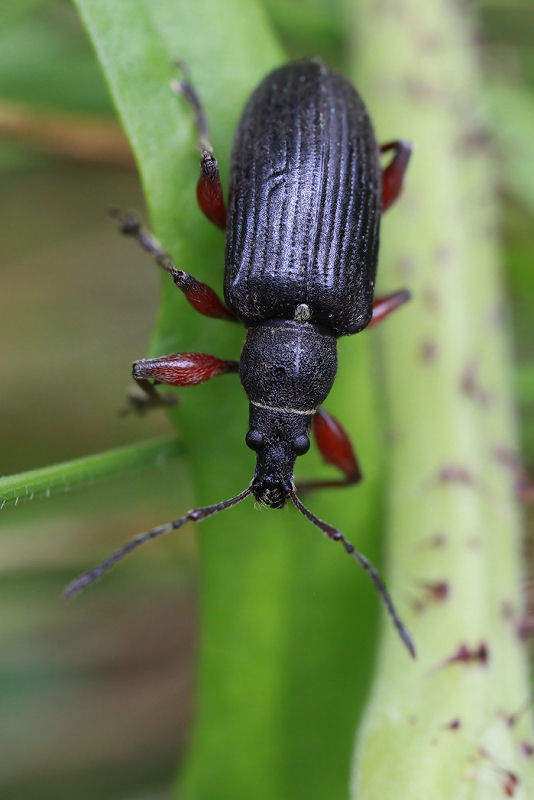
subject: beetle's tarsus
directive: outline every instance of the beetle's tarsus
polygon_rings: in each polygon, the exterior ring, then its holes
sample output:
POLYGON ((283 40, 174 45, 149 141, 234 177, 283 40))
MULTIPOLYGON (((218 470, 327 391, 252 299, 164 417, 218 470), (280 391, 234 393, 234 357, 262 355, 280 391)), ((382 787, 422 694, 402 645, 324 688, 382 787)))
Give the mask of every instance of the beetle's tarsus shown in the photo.
POLYGON ((127 392, 126 401, 126 405, 120 408, 118 412, 120 416, 126 416, 132 413, 142 416, 146 413, 159 408, 170 408, 178 405, 181 401, 177 395, 169 393, 162 394, 158 392, 157 399, 132 389, 127 392))

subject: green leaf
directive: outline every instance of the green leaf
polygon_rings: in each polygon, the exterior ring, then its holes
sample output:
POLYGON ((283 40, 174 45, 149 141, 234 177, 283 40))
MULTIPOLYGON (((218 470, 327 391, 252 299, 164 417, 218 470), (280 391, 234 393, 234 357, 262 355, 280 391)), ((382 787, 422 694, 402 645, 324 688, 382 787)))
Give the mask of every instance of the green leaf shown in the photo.
MULTIPOLYGON (((338 799, 346 797, 352 740, 371 671, 378 602, 367 579, 335 544, 325 539, 292 509, 258 512, 250 500, 202 524, 200 531, 203 583, 197 713, 182 789, 186 798, 247 798, 251 800, 298 797, 338 799)), ((172 63, 177 57, 186 60, 209 115, 216 155, 226 178, 232 135, 244 102, 257 81, 285 58, 273 38, 260 6, 250 0, 230 0, 223 5, 212 0, 189 3, 184 0, 78 0, 77 4, 91 36, 137 159, 155 232, 180 266, 221 291, 223 270, 223 237, 203 218, 194 201, 198 164, 191 110, 168 90, 175 73, 172 63)), ((377 402, 371 386, 371 335, 341 342, 339 379, 327 405, 355 437, 366 476, 364 488, 316 496, 309 502, 320 515, 343 528, 348 538, 370 556, 376 555, 381 442, 378 437, 377 402)), ((199 505, 234 495, 250 482, 255 457, 242 443, 247 429, 247 402, 235 376, 227 376, 190 391, 174 415, 188 450, 199 505)), ((163 275, 163 301, 150 353, 196 350, 230 358, 238 357, 244 333, 237 326, 197 316, 163 275)), ((300 475, 318 471, 318 457, 310 455, 301 460, 300 475)))
POLYGON ((177 456, 182 452, 182 448, 175 438, 162 438, 142 443, 126 446, 102 453, 88 456, 59 464, 0 478, 0 510, 7 506, 72 490, 116 475, 120 475, 129 470, 152 464, 160 465, 177 456))

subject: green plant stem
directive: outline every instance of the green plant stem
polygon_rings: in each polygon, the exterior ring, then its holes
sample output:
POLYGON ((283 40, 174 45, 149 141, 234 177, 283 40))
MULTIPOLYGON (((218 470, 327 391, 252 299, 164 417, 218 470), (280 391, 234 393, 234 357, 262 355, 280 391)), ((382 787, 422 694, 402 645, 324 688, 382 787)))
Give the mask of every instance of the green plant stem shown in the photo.
POLYGON ((54 465, 0 478, 0 510, 5 507, 75 489, 105 479, 124 474, 128 470, 151 465, 162 465, 181 454, 182 448, 175 438, 161 438, 120 448, 54 465))
POLYGON ((466 10, 445 0, 396 0, 386 3, 357 0, 352 20, 357 52, 355 70, 382 140, 404 136, 416 143, 404 195, 383 226, 380 272, 382 286, 409 285, 415 296, 410 310, 384 326, 380 340, 390 427, 388 515, 389 581, 393 595, 411 605, 407 620, 420 652, 417 664, 401 667, 398 641, 389 626, 385 626, 371 700, 358 738, 354 761, 353 796, 361 800, 438 800, 534 796, 534 766, 521 743, 533 743, 532 722, 526 651, 517 631, 524 614, 521 522, 508 455, 516 452, 516 424, 510 389, 510 349, 503 323, 503 301, 499 270, 498 217, 496 212, 493 165, 487 142, 473 32, 466 10), (485 646, 488 660, 448 663, 463 645, 471 654, 485 646), (428 587, 440 585, 448 589, 440 602, 428 587))

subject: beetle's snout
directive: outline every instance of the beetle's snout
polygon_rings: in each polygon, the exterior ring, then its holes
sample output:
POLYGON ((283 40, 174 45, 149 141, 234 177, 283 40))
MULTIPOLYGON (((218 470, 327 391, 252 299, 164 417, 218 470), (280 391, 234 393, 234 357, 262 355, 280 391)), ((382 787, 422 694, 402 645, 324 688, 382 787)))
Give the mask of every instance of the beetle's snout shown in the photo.
POLYGON ((267 441, 258 449, 256 467, 252 488, 253 494, 259 502, 272 508, 282 508, 285 504, 292 485, 293 471, 295 456, 290 447, 284 442, 278 439, 267 441))
POLYGON ((289 487, 285 487, 283 483, 274 479, 265 479, 265 480, 254 482, 252 488, 253 493, 257 501, 264 505, 274 508, 281 508, 285 505, 289 491, 289 487))

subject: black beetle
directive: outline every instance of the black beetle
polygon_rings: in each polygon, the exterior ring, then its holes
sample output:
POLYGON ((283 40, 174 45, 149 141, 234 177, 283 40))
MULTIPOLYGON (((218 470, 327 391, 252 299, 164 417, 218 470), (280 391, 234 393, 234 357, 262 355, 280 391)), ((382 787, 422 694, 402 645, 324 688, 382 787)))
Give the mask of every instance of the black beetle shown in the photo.
POLYGON ((324 458, 343 472, 342 480, 309 482, 307 488, 353 484, 361 477, 352 446, 341 425, 321 407, 333 384, 337 368, 337 337, 357 333, 382 319, 410 297, 406 290, 373 300, 381 214, 399 195, 412 146, 398 140, 379 148, 366 107, 351 85, 317 59, 287 64, 268 75, 256 89, 245 108, 236 133, 231 161, 228 212, 224 203, 219 172, 200 100, 188 78, 173 85, 194 108, 202 157, 197 196, 201 208, 210 220, 226 231, 225 304, 212 289, 176 267, 151 236, 143 232, 137 219, 112 212, 123 232, 137 240, 171 276, 191 304, 203 315, 243 322, 248 331, 240 362, 226 361, 207 354, 183 353, 135 362, 132 375, 145 394, 134 402, 143 407, 174 403, 176 398, 162 397, 154 384, 193 385, 226 372, 238 372, 250 403, 250 421, 245 443, 258 454, 252 484, 234 498, 195 511, 137 536, 100 565, 72 582, 65 591, 67 597, 76 594, 138 545, 191 521, 198 521, 238 503, 252 493, 260 503, 279 509, 290 499, 299 511, 356 559, 371 576, 408 650, 415 656, 414 645, 373 565, 345 539, 340 531, 316 517, 298 498, 293 477, 295 459, 308 450, 311 425, 324 458), (394 159, 383 171, 380 164, 380 151, 394 150, 394 159))

